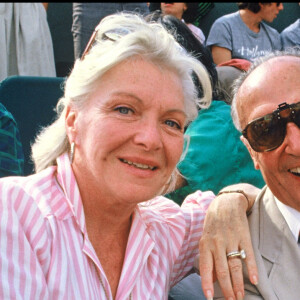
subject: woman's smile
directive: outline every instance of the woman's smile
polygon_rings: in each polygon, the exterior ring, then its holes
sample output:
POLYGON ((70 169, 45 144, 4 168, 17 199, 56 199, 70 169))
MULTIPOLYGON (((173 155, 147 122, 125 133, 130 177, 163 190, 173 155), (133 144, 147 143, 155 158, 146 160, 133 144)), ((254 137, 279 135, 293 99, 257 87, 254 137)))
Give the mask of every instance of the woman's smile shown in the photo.
POLYGON ((136 168, 145 170, 147 169, 152 170, 152 171, 156 169, 158 167, 147 165, 148 164, 135 163, 135 162, 123 159, 120 159, 122 162, 134 167, 136 167, 136 168))

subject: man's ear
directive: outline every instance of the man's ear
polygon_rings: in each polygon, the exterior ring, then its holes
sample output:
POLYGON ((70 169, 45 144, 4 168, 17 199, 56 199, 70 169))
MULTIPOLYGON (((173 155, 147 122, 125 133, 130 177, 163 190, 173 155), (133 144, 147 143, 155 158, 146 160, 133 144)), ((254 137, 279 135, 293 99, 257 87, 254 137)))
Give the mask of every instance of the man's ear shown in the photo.
POLYGON ((76 138, 76 131, 77 133, 76 125, 77 115, 77 111, 73 110, 70 106, 67 106, 66 110, 65 121, 66 132, 70 143, 75 142, 76 138))
POLYGON ((260 169, 257 158, 257 152, 254 151, 250 145, 247 139, 243 136, 240 137, 240 138, 243 143, 246 147, 253 161, 255 169, 259 170, 260 169))

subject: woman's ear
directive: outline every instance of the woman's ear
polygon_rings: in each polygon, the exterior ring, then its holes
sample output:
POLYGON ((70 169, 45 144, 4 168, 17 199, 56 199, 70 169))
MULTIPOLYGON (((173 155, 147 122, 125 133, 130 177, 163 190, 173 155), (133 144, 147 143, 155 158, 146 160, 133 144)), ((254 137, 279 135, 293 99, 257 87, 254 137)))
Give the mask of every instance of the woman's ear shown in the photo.
POLYGON ((254 164, 255 169, 259 170, 260 169, 259 164, 257 158, 257 152, 254 151, 251 147, 247 139, 243 136, 240 137, 240 138, 242 142, 243 142, 246 147, 248 151, 249 152, 254 164))
POLYGON ((70 144, 74 142, 75 142, 76 138, 77 128, 76 129, 77 112, 68 105, 66 109, 65 119, 65 123, 66 131, 70 144))

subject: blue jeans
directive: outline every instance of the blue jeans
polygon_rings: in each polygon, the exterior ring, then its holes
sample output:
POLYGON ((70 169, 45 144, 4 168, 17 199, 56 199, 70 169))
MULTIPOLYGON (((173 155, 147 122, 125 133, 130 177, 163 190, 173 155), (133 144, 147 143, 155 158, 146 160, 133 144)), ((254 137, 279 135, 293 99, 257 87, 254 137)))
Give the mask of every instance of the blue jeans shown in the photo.
POLYGON ((206 299, 202 290, 201 283, 201 278, 198 274, 194 273, 193 273, 182 280, 178 283, 170 290, 168 300, 206 300, 206 299))

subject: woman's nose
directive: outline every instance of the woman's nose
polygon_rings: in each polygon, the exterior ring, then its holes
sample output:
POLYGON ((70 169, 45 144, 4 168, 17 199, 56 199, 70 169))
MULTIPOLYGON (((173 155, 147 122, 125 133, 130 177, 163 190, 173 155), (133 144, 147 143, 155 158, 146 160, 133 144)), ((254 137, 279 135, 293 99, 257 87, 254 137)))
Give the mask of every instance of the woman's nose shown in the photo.
POLYGON ((134 137, 134 142, 139 145, 143 146, 146 151, 157 150, 161 148, 163 143, 162 140, 162 134, 161 129, 158 123, 155 122, 145 121, 138 125, 137 131, 134 137))

